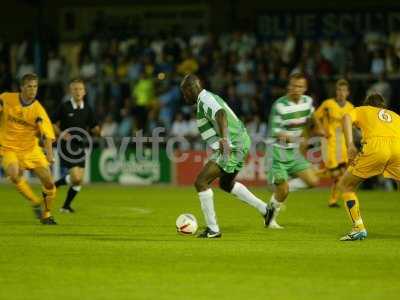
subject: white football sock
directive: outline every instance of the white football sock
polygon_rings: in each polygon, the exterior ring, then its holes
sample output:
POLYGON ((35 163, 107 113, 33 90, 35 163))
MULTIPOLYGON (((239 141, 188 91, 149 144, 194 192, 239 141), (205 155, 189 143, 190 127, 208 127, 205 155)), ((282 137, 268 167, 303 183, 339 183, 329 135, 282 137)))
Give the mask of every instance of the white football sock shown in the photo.
POLYGON ((72 188, 74 191, 79 192, 81 190, 82 186, 78 185, 73 185, 72 188))
POLYGON ((241 200, 256 208, 260 213, 264 215, 266 212, 267 204, 258 198, 253 194, 242 184, 236 181, 231 191, 231 193, 237 197, 241 200))
POLYGON ((273 217, 272 215, 272 221, 270 222, 275 221, 276 223, 276 219, 279 214, 280 210, 282 209, 283 203, 284 202, 279 202, 274 196, 274 194, 272 194, 270 201, 271 205, 275 208, 274 213, 273 217))
POLYGON ((219 227, 217 223, 216 216, 214 208, 213 193, 212 189, 208 189, 206 190, 198 193, 201 204, 201 208, 203 212, 206 224, 211 230, 215 232, 220 232, 219 227))
POLYGON ((302 179, 298 178, 295 178, 288 181, 289 189, 290 192, 299 190, 300 189, 304 189, 309 187, 302 179))
POLYGON ((69 176, 69 174, 65 176, 65 181, 69 186, 71 183, 70 174, 69 176))

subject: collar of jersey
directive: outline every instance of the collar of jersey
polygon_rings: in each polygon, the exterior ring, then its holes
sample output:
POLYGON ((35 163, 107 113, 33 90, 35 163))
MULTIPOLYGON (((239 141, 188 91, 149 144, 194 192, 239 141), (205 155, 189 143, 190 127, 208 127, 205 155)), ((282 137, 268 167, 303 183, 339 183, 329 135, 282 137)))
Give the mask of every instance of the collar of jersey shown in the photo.
POLYGON ((335 97, 334 100, 334 101, 339 108, 345 108, 346 107, 348 102, 349 102, 346 98, 345 103, 342 107, 336 99, 335 97))
POLYGON ((36 100, 35 98, 32 102, 28 103, 24 103, 24 101, 22 99, 21 94, 19 94, 19 100, 22 107, 27 107, 33 104, 36 100))
POLYGON ((198 96, 197 100, 198 100, 203 96, 205 95, 207 91, 204 89, 202 89, 198 96))
MULTIPOLYGON (((78 105, 73 98, 72 96, 70 100, 73 107, 73 109, 78 109, 78 105)), ((82 100, 80 107, 79 105, 79 109, 83 109, 84 107, 84 103, 82 100)))
POLYGON ((304 95, 302 95, 301 97, 300 95, 300 99, 297 103, 291 100, 291 99, 288 95, 287 99, 288 97, 288 101, 290 104, 297 105, 302 104, 304 101, 304 95))

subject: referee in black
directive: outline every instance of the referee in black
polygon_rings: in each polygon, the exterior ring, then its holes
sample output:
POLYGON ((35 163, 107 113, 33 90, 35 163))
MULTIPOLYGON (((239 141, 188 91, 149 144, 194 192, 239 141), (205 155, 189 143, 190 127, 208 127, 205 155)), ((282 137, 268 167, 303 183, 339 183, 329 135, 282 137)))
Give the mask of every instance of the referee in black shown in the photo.
POLYGON ((85 147, 88 141, 89 132, 95 135, 100 135, 100 128, 97 123, 92 110, 84 101, 86 93, 85 84, 82 79, 74 79, 70 82, 69 87, 71 96, 70 100, 61 104, 54 115, 52 121, 56 134, 60 136, 61 141, 58 146, 59 155, 62 168, 68 169, 68 174, 58 180, 55 184, 57 188, 63 185, 70 185, 64 204, 59 211, 65 213, 73 213, 74 209, 71 206, 72 201, 81 189, 83 181, 85 164, 85 147))

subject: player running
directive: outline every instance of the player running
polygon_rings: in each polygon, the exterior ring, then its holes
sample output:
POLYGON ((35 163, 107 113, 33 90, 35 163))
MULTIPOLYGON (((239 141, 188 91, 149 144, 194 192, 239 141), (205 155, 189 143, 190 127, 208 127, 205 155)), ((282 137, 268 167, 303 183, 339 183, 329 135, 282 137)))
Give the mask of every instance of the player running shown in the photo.
POLYGON ((36 98, 38 87, 38 78, 36 74, 27 74, 22 77, 20 87, 22 92, 18 93, 4 93, 0 95, 0 154, 2 157, 2 166, 6 175, 16 187, 19 192, 27 199, 31 202, 34 211, 36 215, 40 220, 42 224, 51 225, 57 224, 51 214, 51 210, 56 193, 56 188, 54 184, 49 166, 53 163, 52 143, 55 139, 54 133, 51 123, 45 110, 36 98), (23 170, 32 170, 41 181, 44 201, 43 213, 40 208, 41 200, 32 190, 27 181, 23 176, 23 170), (39 139, 43 144, 45 155, 39 144, 39 139))
POLYGON ((251 144, 250 139, 243 124, 225 102, 222 98, 202 88, 199 78, 191 74, 185 76, 181 84, 181 89, 187 103, 197 105, 197 121, 198 129, 202 138, 214 151, 210 161, 206 164, 198 175, 194 185, 197 190, 207 227, 198 237, 201 238, 218 238, 222 236, 218 225, 214 208, 213 192, 210 185, 215 179, 219 178, 220 188, 229 193, 233 194, 241 200, 256 208, 263 215, 265 225, 269 224, 272 213, 267 204, 254 195, 242 184, 235 181, 235 177, 242 168, 251 144))
POLYGON ((351 232, 340 239, 342 241, 364 240, 367 236, 367 232, 362 220, 359 208, 359 202, 355 192, 359 184, 369 177, 383 174, 385 177, 395 179, 400 189, 400 116, 392 111, 385 109, 385 100, 380 94, 372 94, 366 98, 362 106, 353 109, 350 113, 345 115, 343 119, 343 128, 350 161, 351 162, 349 167, 339 182, 338 189, 342 192, 346 210, 353 224, 353 228, 351 232), (362 135, 362 149, 359 153, 354 144, 352 132, 352 124, 361 129, 362 135))
POLYGON ((290 76, 287 94, 275 101, 272 107, 269 122, 267 163, 266 170, 269 184, 273 185, 274 191, 270 201, 271 206, 274 210, 274 214, 268 227, 278 229, 284 228, 277 223, 277 217, 290 191, 293 191, 301 188, 314 187, 318 185, 319 180, 315 172, 311 169, 310 164, 299 151, 304 130, 307 126, 316 125, 315 133, 321 134, 319 121, 314 117, 314 112, 313 101, 311 97, 304 95, 307 89, 307 79, 301 74, 294 74, 290 76), (297 178, 289 180, 289 176, 297 178))
POLYGON ((342 128, 342 121, 344 114, 349 113, 354 107, 347 99, 350 92, 348 81, 341 79, 336 82, 336 97, 325 100, 322 103, 316 111, 315 115, 321 122, 327 141, 322 147, 324 163, 332 180, 331 194, 328 204, 329 207, 339 207, 337 202, 339 197, 336 186, 339 179, 344 173, 346 169, 348 160, 347 151, 342 128))
POLYGON ((86 158, 85 151, 85 140, 88 134, 84 134, 88 131, 98 135, 100 134, 100 129, 96 122, 92 111, 88 104, 85 105, 84 98, 86 91, 84 81, 80 79, 75 79, 70 82, 69 88, 71 96, 70 101, 65 102, 60 105, 53 117, 54 127, 57 135, 61 134, 61 141, 59 151, 61 166, 68 169, 68 174, 56 181, 55 185, 58 187, 66 184, 70 185, 66 198, 60 212, 65 213, 72 213, 75 211, 71 206, 72 202, 81 189, 83 181, 86 158))

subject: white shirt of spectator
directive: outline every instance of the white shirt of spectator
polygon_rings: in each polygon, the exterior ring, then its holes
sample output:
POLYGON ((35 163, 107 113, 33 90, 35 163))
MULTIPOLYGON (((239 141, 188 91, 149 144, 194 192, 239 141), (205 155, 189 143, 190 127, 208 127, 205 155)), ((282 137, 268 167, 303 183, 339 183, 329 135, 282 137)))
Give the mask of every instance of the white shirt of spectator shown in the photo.
POLYGON ((175 136, 183 137, 187 135, 189 131, 189 129, 188 125, 186 121, 174 121, 171 129, 171 133, 174 137, 175 136))
POLYGON ((96 73, 96 66, 94 62, 90 62, 83 65, 82 66, 80 72, 81 76, 86 79, 91 79, 89 78, 95 77, 96 73))
POLYGON ((47 62, 47 77, 49 81, 53 82, 58 80, 62 70, 62 62, 60 58, 56 57, 52 58, 47 62))
POLYGON ((84 101, 82 101, 78 104, 73 98, 72 96, 70 99, 73 109, 75 110, 79 108, 80 109, 84 109, 84 101))
POLYGON ((112 137, 116 135, 118 127, 118 124, 114 121, 110 122, 106 122, 102 124, 101 129, 101 136, 104 137, 112 137))
POLYGON ((197 123, 197 119, 193 118, 195 119, 191 118, 187 123, 188 132, 187 134, 191 136, 199 136, 199 133, 197 123))

